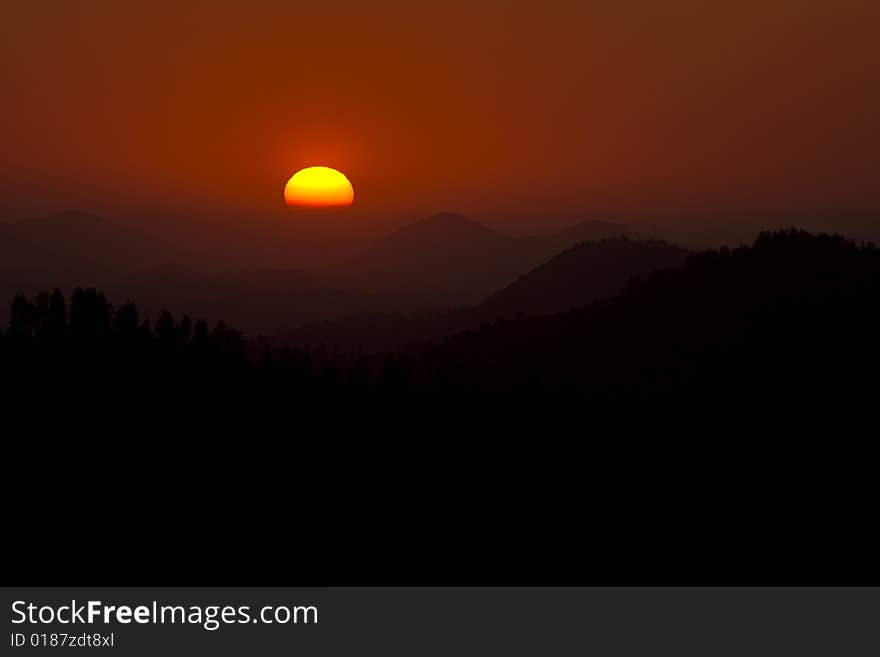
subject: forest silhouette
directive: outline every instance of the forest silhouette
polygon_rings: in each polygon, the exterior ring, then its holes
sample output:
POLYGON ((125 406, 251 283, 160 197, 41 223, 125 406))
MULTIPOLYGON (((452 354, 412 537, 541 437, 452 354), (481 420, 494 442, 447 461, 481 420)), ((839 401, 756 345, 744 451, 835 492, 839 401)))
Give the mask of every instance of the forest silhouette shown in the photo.
MULTIPOLYGON (((572 571, 614 572, 612 584, 692 584, 703 559, 714 561, 709 583, 806 584, 817 567, 877 572, 874 499, 880 272, 880 245, 880 97, 876 1, 587 2, 118 2, 5 2, 0 32, 3 143, 0 182, 0 376, 7 541, 9 572, 63 573, 78 586, 120 583, 88 575, 88 564, 129 586, 141 584, 349 585, 373 574, 370 584, 483 584, 597 583, 572 571), (286 205, 285 182, 315 164, 337 168, 354 186, 355 205, 321 209, 286 205), (263 577, 227 578, 235 568, 262 572, 263 577), (182 576, 140 577, 149 568, 182 576)), ((549 635, 528 649, 551 655, 565 650, 549 635)), ((602 619, 574 608, 585 628, 602 619)), ((362 647, 379 652, 368 627, 362 647)))
MULTIPOLYGON (((531 573, 524 581, 653 582, 698 582, 708 559, 724 545, 721 582, 753 580, 756 573, 789 584, 816 568, 817 522, 846 548, 850 561, 826 563, 824 573, 859 574, 871 545, 866 512, 871 463, 863 443, 875 404, 880 348, 880 254, 875 246, 792 230, 761 234, 751 246, 691 253, 682 264, 631 279, 621 292, 561 313, 507 318, 406 349, 371 352, 294 349, 246 338, 232 327, 163 313, 151 323, 131 301, 115 307, 97 290, 76 288, 67 301, 60 290, 12 300, 12 320, 0 339, 0 370, 9 386, 4 398, 25 445, 91 466, 62 476, 22 468, 32 491, 48 476, 69 479, 82 518, 110 533, 143 559, 126 572, 181 573, 200 583, 232 571, 269 582, 303 576, 289 550, 308 560, 315 577, 405 576, 411 559, 434 555, 421 572, 452 578, 472 571, 484 582, 509 581, 512 574, 531 573), (29 442, 33 425, 60 440, 29 442), (237 494, 214 499, 231 484, 237 494)), ((113 564, 86 541, 66 544, 78 572, 106 573, 113 564)), ((49 506, 38 516, 20 517, 47 549, 57 540, 49 506)), ((40 561, 44 573, 68 573, 57 555, 40 561)))
MULTIPOLYGON (((869 399, 880 353, 876 337, 880 332, 880 257, 874 245, 858 245, 843 238, 792 230, 761 234, 752 246, 693 253, 680 268, 665 268, 631 280, 620 293, 562 313, 511 317, 418 345, 376 352, 287 348, 262 339, 249 341, 236 329, 163 313, 151 324, 130 300, 116 308, 97 290, 76 288, 67 304, 60 290, 13 298, 10 325, 0 341, 0 362, 9 379, 39 387, 44 395, 68 398, 81 394, 128 404, 152 404, 166 395, 210 403, 235 398, 237 408, 276 414, 291 406, 325 403, 329 407, 372 402, 456 408, 456 402, 474 408, 500 407, 519 399, 532 408, 549 405, 588 409, 598 415, 614 409, 652 409, 689 414, 710 409, 737 417, 791 407, 844 408, 869 399)), ((541 299, 541 284, 551 291, 556 265, 545 266, 525 282, 528 296, 541 299)), ((620 243, 611 240, 589 248, 608 249, 612 257, 620 243)))

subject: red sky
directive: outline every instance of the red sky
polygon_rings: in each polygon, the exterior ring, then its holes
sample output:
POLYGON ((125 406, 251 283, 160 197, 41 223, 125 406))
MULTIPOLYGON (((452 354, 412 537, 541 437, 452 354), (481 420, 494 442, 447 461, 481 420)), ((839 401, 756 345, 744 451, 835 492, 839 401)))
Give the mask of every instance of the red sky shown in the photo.
POLYGON ((101 213, 179 212, 284 214, 283 183, 297 168, 320 163, 347 172, 357 191, 356 213, 369 217, 418 216, 447 208, 482 217, 609 211, 826 209, 873 210, 880 208, 880 38, 880 4, 874 0, 729 0, 603 1, 591 0, 402 2, 242 0, 58 1, 9 3, 0 22, 0 125, 3 157, 0 161, 0 213, 7 217, 75 208, 101 213))

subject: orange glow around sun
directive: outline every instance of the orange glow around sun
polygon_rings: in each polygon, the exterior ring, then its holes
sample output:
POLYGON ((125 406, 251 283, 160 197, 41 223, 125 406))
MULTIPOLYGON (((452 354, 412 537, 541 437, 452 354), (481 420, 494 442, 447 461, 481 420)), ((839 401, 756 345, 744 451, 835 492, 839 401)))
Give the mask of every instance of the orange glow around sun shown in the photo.
POLYGON ((348 206, 352 205, 354 200, 354 191, 351 183, 344 174, 333 168, 321 166, 312 166, 299 171, 290 178, 285 187, 284 193, 285 201, 289 205, 315 207, 348 206))

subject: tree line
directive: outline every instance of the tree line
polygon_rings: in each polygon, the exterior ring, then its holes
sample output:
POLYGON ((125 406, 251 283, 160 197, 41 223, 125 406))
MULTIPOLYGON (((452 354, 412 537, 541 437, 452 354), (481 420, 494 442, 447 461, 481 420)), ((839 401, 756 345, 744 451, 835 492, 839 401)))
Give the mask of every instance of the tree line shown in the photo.
POLYGON ((880 363, 880 256, 874 245, 858 245, 842 238, 793 230, 762 234, 751 246, 692 253, 682 267, 632 279, 622 293, 567 312, 492 322, 401 353, 329 353, 319 349, 299 350, 252 340, 221 322, 212 327, 185 315, 177 320, 163 311, 152 325, 130 300, 116 308, 96 289, 75 289, 68 305, 59 289, 31 300, 19 295, 12 301, 11 322, 0 340, 0 364, 8 380, 29 381, 39 390, 83 380, 110 395, 128 387, 228 398, 257 404, 348 400, 410 399, 441 406, 468 402, 510 404, 512 399, 598 409, 716 405, 729 411, 759 405, 859 401, 876 392, 875 374, 880 363))

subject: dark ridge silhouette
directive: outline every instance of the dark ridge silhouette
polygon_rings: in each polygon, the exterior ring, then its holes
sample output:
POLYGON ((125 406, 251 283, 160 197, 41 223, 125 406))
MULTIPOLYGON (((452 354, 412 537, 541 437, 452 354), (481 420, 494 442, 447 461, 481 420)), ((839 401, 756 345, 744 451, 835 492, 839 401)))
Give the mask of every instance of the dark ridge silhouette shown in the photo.
MULTIPOLYGON (((78 285, 99 288, 113 298, 136 297, 143 311, 154 316, 165 307, 176 313, 194 312, 213 321, 224 319, 247 331, 272 335, 286 328, 358 314, 399 314, 440 311, 474 302, 555 253, 555 244, 573 245, 574 236, 618 229, 613 225, 584 225, 570 229, 568 237, 548 236, 521 241, 506 237, 460 215, 445 212, 397 231, 354 260, 342 274, 330 265, 309 270, 297 267, 298 258, 283 266, 272 266, 285 251, 302 254, 309 240, 298 239, 293 226, 285 230, 263 227, 277 239, 255 230, 255 235, 240 235, 226 222, 166 226, 157 218, 155 232, 168 234, 161 239, 85 213, 69 212, 46 217, 0 224, 0 299, 56 286, 69 293, 78 285)), ((0 323, 9 319, 7 306, 0 309, 0 323)))
POLYGON ((195 272, 177 268, 170 271, 159 269, 135 276, 105 288, 115 299, 130 296, 137 299, 144 312, 153 316, 164 308, 176 314, 191 313, 212 321, 224 320, 251 334, 265 333, 272 334, 282 327, 320 321, 357 313, 435 310, 445 307, 445 299, 392 292, 381 293, 329 286, 327 282, 311 273, 298 270, 253 269, 216 272, 195 272))
POLYGON ((77 376, 95 375, 97 381, 111 371, 117 376, 133 380, 163 372, 207 369, 212 370, 219 366, 240 370, 248 366, 242 333, 218 322, 211 331, 203 320, 193 322, 187 314, 176 322, 168 311, 160 312, 152 328, 149 318, 141 319, 136 305, 129 300, 117 308, 109 303, 105 295, 93 288, 75 288, 67 308, 63 294, 58 288, 51 294, 40 292, 32 302, 20 294, 12 300, 11 319, 2 344, 3 366, 17 372, 22 379, 44 380, 46 372, 83 369, 77 376))
MULTIPOLYGON (((635 279, 619 295, 571 312, 498 321, 419 349, 380 353, 270 349, 221 322, 214 325, 165 312, 146 320, 129 301, 115 307, 96 289, 75 289, 68 306, 60 291, 13 299, 9 327, 0 336, 0 368, 12 444, 27 444, 62 461, 77 453, 70 503, 89 523, 70 523, 69 543, 57 550, 57 496, 36 514, 15 503, 13 522, 30 528, 27 537, 55 551, 54 568, 68 560, 107 573, 107 555, 78 537, 95 534, 94 518, 111 518, 114 541, 130 531, 146 566, 167 572, 229 572, 228 553, 212 552, 218 543, 233 548, 249 572, 278 577, 278 564, 289 562, 290 527, 300 533, 312 508, 324 521, 306 543, 325 557, 332 572, 403 572, 397 551, 428 544, 442 551, 436 573, 461 574, 461 541, 490 541, 480 556, 494 568, 515 544, 522 554, 537 555, 558 575, 585 574, 584 550, 616 572, 694 576, 702 571, 693 553, 731 548, 720 577, 750 578, 770 567, 774 577, 815 574, 817 546, 817 517, 844 549, 833 570, 861 574, 872 561, 871 454, 880 354, 880 256, 875 246, 859 246, 841 238, 790 231, 761 235, 752 246, 692 254, 683 267, 635 279), (259 493, 259 504, 215 500, 228 483, 259 493), (277 524, 281 559, 272 559, 252 537, 277 524), (230 532, 230 514, 253 520, 244 532, 230 532), (187 541, 201 533, 204 549, 168 548, 187 541), (352 534, 375 548, 352 556, 352 534), (400 509, 395 520, 377 521, 377 509, 400 509), (340 503, 330 502, 336 487, 346 493, 340 503)), ((29 501, 42 481, 58 475, 31 467, 34 458, 9 460, 27 479, 29 501)))
MULTIPOLYGON (((214 322, 222 319, 250 332, 273 333, 284 327, 319 321, 360 312, 411 312, 447 308, 447 299, 389 291, 382 293, 338 287, 316 274, 296 269, 251 268, 247 269, 201 270, 194 264, 183 266, 179 262, 191 262, 186 254, 194 248, 192 235, 184 244, 170 244, 113 222, 83 212, 66 212, 49 216, 0 224, 0 294, 3 298, 58 287, 69 294, 77 285, 99 288, 112 298, 137 298, 142 312, 155 316, 165 308, 177 314, 193 312, 214 322)), ((9 322, 9 307, 5 303, 0 310, 0 323, 9 322)))
MULTIPOLYGON (((243 395, 243 400, 287 395, 294 384, 300 399, 392 399, 399 395, 423 395, 425 400, 468 399, 480 402, 513 396, 533 401, 564 400, 598 410, 636 405, 641 408, 719 408, 719 412, 742 415, 760 407, 811 403, 815 407, 865 403, 875 395, 880 349, 880 257, 874 245, 860 247, 844 238, 793 231, 762 234, 752 246, 692 254, 682 268, 657 271, 645 278, 633 278, 621 294, 580 309, 549 316, 513 318, 456 335, 442 342, 389 354, 331 350, 271 352, 271 343, 244 343, 240 334, 221 322, 209 333, 205 322, 174 321, 168 312, 158 315, 153 330, 129 302, 114 310, 101 292, 75 289, 68 314, 60 292, 39 294, 34 302, 17 295, 12 304, 10 325, 0 346, 0 365, 14 381, 57 385, 60 393, 70 371, 98 386, 111 379, 124 387, 154 384, 158 376, 169 390, 196 380, 212 391, 226 372, 230 393, 243 395)), ((610 248, 642 248, 620 240, 610 248)), ((115 399, 116 386, 103 392, 115 399)))
POLYGON ((512 317, 519 313, 533 315, 548 314, 585 305, 598 298, 616 294, 630 278, 647 274, 656 269, 676 268, 682 265, 690 251, 661 241, 634 241, 624 237, 577 244, 529 272, 501 290, 491 295, 478 306, 480 313, 484 318, 512 317))
POLYGON ((558 253, 585 239, 598 239, 622 235, 627 232, 621 225, 599 221, 583 221, 559 232, 543 236, 518 239, 494 231, 465 216, 454 213, 440 213, 421 220, 393 232, 353 259, 347 266, 350 278, 360 286, 378 290, 393 290, 447 297, 458 305, 475 303, 514 278, 558 253))
MULTIPOLYGON (((302 271, 260 269, 201 272, 168 265, 125 276, 98 276, 41 274, 24 276, 0 274, 0 291, 8 297, 57 286, 68 295, 76 286, 76 281, 86 279, 88 285, 100 288, 113 299, 136 298, 141 312, 154 317, 165 308, 176 315, 192 313, 214 323, 222 319, 251 334, 264 333, 273 334, 281 327, 292 326, 365 312, 435 311, 447 307, 446 300, 420 296, 329 287, 322 280, 302 271), (99 286, 101 280, 109 282, 99 286)), ((4 324, 9 321, 8 306, 0 307, 0 319, 4 324)))
POLYGON ((591 219, 577 221, 557 232, 537 237, 530 238, 531 244, 530 248, 534 250, 536 254, 545 254, 550 255, 557 254, 579 243, 597 241, 622 236, 637 237, 636 232, 625 224, 600 220, 591 219))
POLYGON ((447 335, 506 317, 511 318, 520 314, 533 315, 547 314, 570 308, 584 306, 598 298, 613 295, 620 291, 630 278, 648 274, 655 269, 680 266, 689 252, 677 246, 657 241, 641 241, 624 238, 611 238, 599 242, 579 244, 549 260, 476 305, 441 313, 423 313, 406 315, 371 313, 306 325, 278 334, 277 341, 293 346, 323 346, 340 349, 391 349, 442 338, 447 335))
POLYGON ((683 269, 657 272, 645 279, 632 281, 620 295, 578 311, 537 318, 521 318, 461 334, 429 349, 421 359, 424 374, 455 388, 462 385, 481 394, 539 394, 566 398, 598 408, 603 406, 663 409, 694 414, 711 408, 732 418, 753 417, 757 410, 865 408, 876 391, 875 379, 880 360, 880 256, 873 244, 861 247, 845 239, 793 230, 762 234, 751 247, 700 252, 689 256, 683 269))
MULTIPOLYGON (((77 286, 91 286, 109 290, 123 284, 139 270, 157 265, 172 258, 172 249, 167 243, 145 234, 86 213, 70 211, 43 217, 0 223, 0 298, 6 299, 35 290, 58 287, 71 291, 77 286)), ((0 311, 0 321, 4 324, 9 321, 8 307, 4 304, 0 311)))

